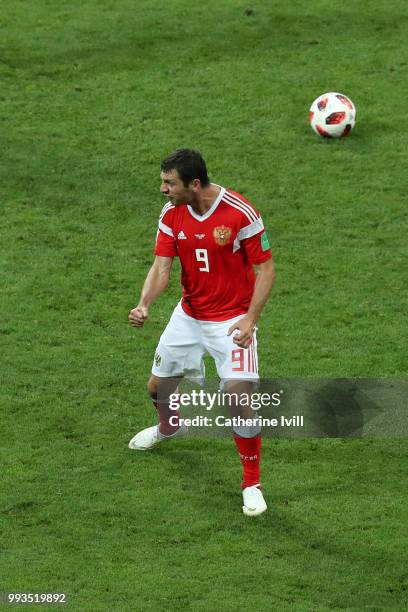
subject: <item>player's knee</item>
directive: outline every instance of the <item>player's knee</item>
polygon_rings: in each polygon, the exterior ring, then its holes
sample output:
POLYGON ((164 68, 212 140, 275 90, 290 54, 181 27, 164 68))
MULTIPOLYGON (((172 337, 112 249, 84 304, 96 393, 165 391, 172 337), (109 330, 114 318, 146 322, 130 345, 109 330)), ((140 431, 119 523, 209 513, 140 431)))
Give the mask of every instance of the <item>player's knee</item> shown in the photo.
POLYGON ((153 400, 157 400, 157 382, 155 378, 151 377, 148 382, 147 387, 148 392, 150 396, 153 400))

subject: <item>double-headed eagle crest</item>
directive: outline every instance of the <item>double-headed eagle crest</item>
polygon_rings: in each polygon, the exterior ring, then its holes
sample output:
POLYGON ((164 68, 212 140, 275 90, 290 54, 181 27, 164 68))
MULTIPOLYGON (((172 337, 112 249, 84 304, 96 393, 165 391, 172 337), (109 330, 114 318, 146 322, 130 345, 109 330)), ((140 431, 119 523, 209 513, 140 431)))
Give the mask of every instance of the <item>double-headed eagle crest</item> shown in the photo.
POLYGON ((213 235, 216 243, 221 246, 228 244, 230 241, 231 236, 232 232, 231 228, 225 227, 227 226, 221 225, 223 226, 216 227, 213 232, 213 235))

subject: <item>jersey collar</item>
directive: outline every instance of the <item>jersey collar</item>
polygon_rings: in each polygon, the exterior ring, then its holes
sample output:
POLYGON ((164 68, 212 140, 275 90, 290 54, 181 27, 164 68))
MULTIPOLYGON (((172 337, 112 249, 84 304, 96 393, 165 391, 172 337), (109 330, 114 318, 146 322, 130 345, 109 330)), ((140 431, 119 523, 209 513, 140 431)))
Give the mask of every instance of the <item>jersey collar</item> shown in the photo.
POLYGON ((190 205, 187 205, 188 210, 192 217, 200 222, 204 221, 210 217, 216 209, 221 201, 225 193, 226 189, 218 185, 215 186, 220 187, 220 192, 216 199, 208 210, 204 215, 199 215, 194 211, 190 205))

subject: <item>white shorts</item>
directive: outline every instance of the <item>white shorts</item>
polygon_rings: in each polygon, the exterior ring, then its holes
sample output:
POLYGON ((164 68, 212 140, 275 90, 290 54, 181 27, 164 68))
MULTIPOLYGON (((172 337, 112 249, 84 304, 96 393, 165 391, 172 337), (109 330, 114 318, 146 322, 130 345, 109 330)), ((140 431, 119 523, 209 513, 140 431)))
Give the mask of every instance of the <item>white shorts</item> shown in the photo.
POLYGON ((221 379, 251 379, 258 380, 258 364, 256 330, 254 331, 252 343, 248 349, 242 348, 233 343, 233 335, 228 337, 227 333, 232 324, 246 315, 241 315, 225 321, 215 322, 197 320, 186 314, 179 303, 176 307, 159 341, 152 366, 152 374, 158 377, 185 377, 192 379, 203 380, 205 375, 204 356, 208 353, 215 361, 217 372, 221 379))

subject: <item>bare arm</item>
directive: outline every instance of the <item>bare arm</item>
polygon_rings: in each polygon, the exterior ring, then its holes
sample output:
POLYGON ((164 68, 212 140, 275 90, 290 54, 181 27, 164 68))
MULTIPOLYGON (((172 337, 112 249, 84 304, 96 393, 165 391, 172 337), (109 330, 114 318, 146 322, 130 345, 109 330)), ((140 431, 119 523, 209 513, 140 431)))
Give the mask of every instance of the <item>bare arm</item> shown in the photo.
POLYGON ((166 288, 169 282, 173 259, 172 257, 166 257, 156 256, 153 264, 148 273, 144 283, 138 305, 130 311, 128 319, 131 325, 135 327, 142 327, 148 316, 149 307, 166 288))
POLYGON ((270 259, 265 262, 254 267, 256 276, 254 291, 248 311, 247 316, 252 322, 253 325, 255 325, 266 303, 273 285, 276 275, 273 260, 270 259))
POLYGON ((275 270, 272 258, 265 262, 256 266, 255 267, 256 278, 254 290, 247 314, 229 329, 228 336, 235 330, 239 330, 238 334, 234 335, 233 342, 239 346, 246 348, 250 345, 254 329, 257 321, 267 300, 275 279, 275 270))

